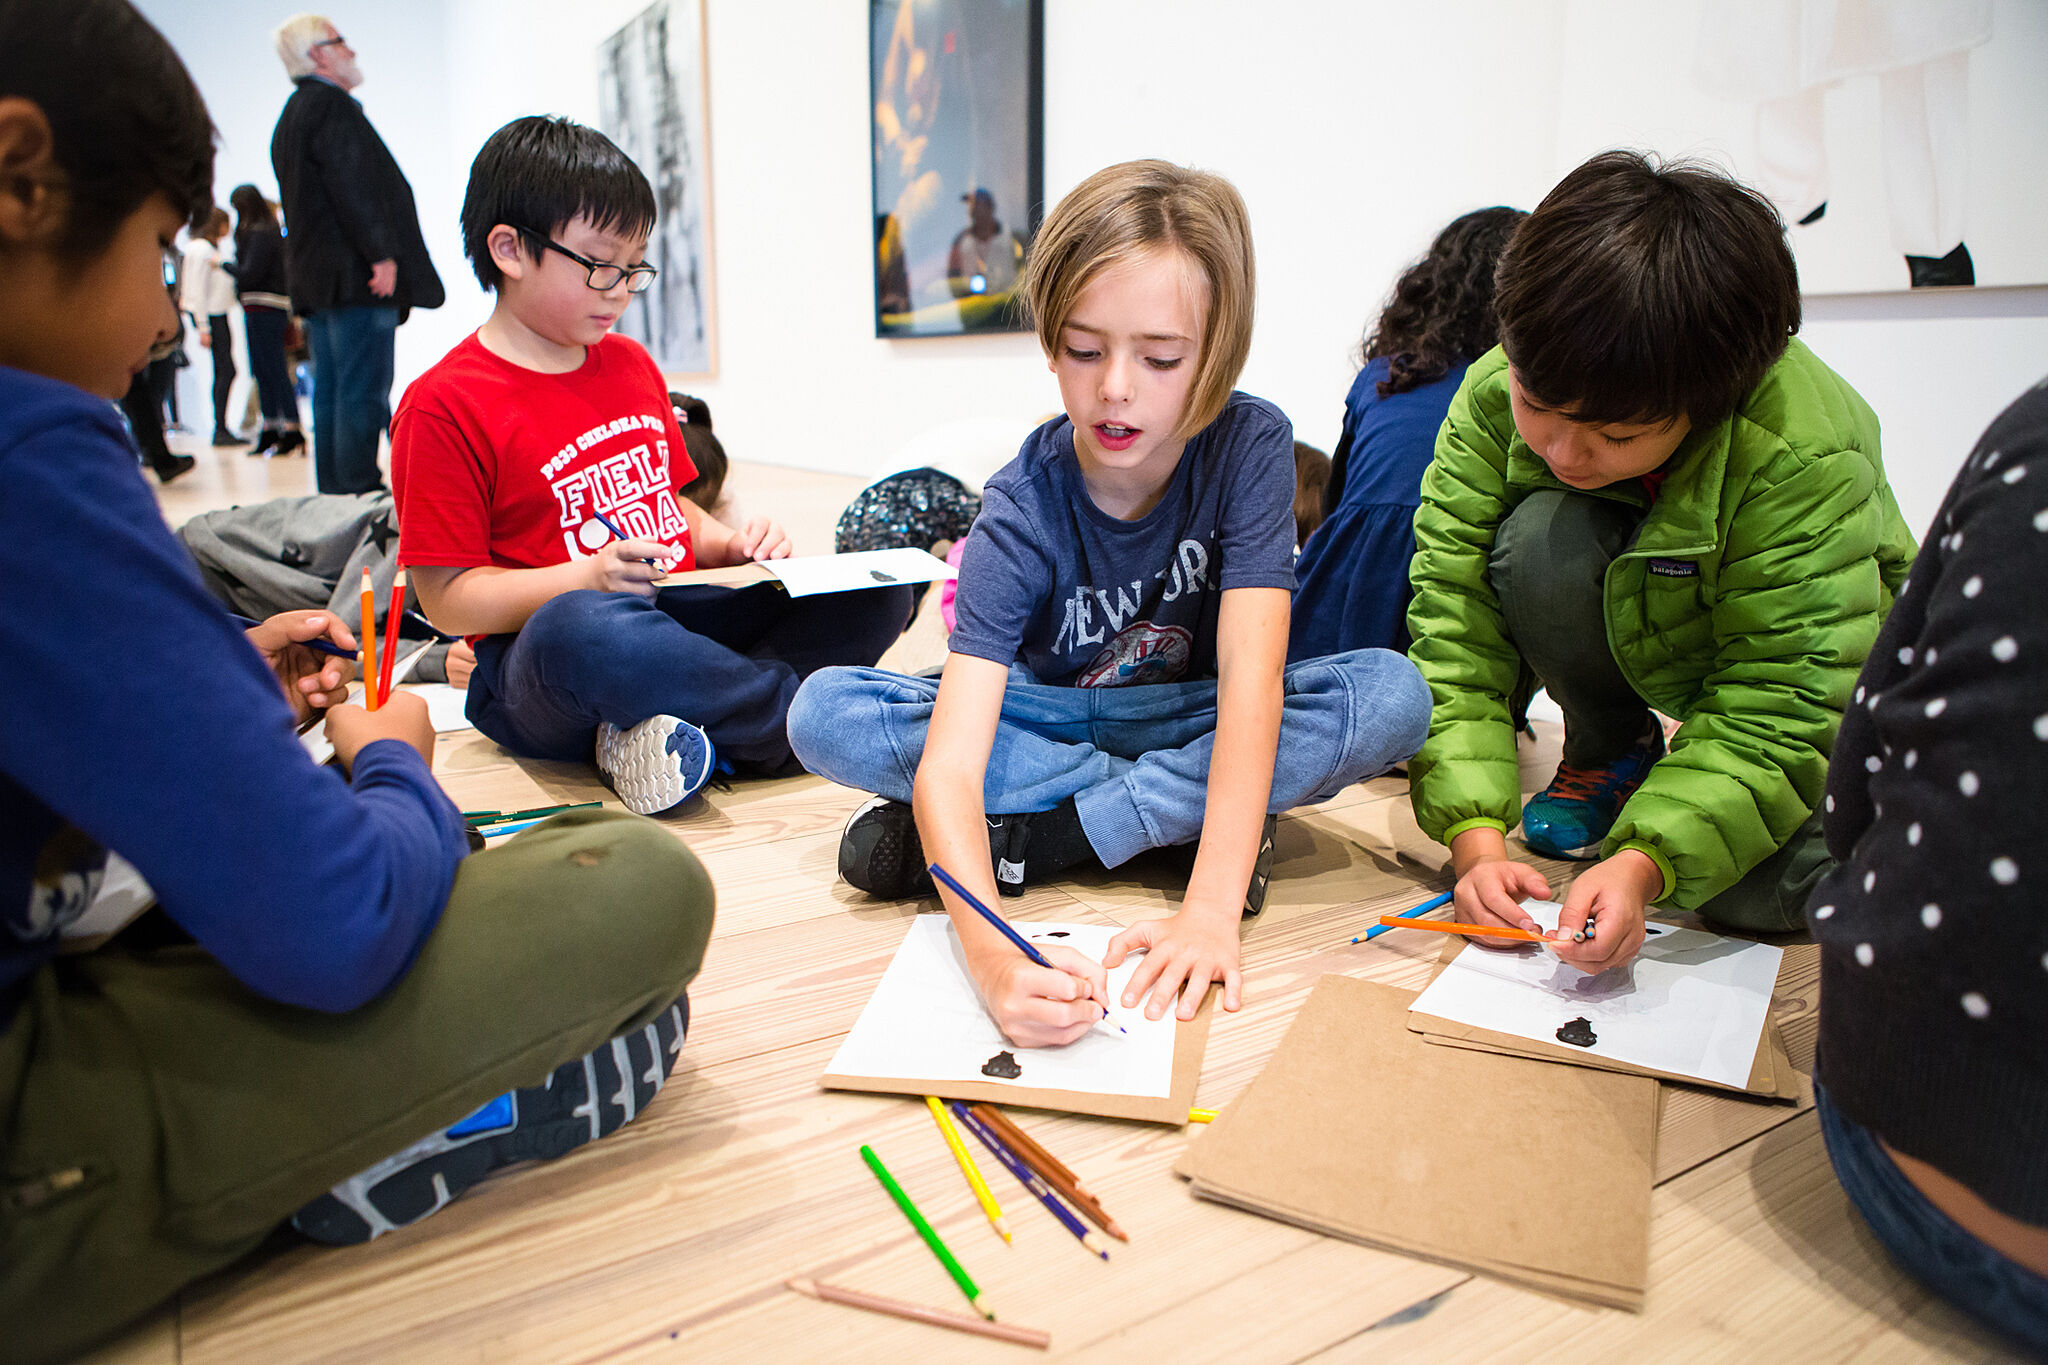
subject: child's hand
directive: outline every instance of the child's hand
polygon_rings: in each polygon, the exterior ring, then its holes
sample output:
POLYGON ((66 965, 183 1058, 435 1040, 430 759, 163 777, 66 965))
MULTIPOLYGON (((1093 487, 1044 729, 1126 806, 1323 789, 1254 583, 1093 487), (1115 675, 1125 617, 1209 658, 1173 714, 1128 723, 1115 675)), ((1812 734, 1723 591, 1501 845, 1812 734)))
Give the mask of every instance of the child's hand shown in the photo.
POLYGON ((304 723, 314 713, 346 699, 348 680, 354 672, 351 662, 305 648, 303 642, 323 638, 340 648, 355 650, 358 642, 344 624, 330 613, 319 611, 291 611, 274 615, 245 631, 245 637, 261 653, 281 685, 298 721, 304 723))
POLYGON ((326 715, 326 733, 345 772, 352 773, 354 760, 364 746, 381 739, 398 739, 412 745, 431 766, 436 735, 426 702, 416 694, 396 690, 375 713, 353 703, 333 705, 326 715))
POLYGON ((1039 949, 1055 968, 1042 968, 1006 945, 983 962, 970 964, 983 1000, 1002 1033, 1021 1048, 1062 1045, 1079 1039, 1104 1017, 1108 990, 1104 967, 1072 949, 1059 945, 1039 944, 1039 949))
POLYGON ((1635 849, 1626 849, 1580 873, 1567 892, 1558 917, 1558 938, 1548 945, 1560 959, 1588 973, 1600 972, 1630 961, 1645 943, 1645 906, 1663 890, 1663 876, 1653 859, 1635 849), (1594 933, 1582 942, 1573 942, 1573 935, 1583 930, 1589 917, 1595 920, 1594 933))
POLYGON ((451 646, 446 659, 446 674, 448 684, 453 688, 466 690, 476 665, 476 656, 472 647, 464 640, 457 639, 451 646))
MULTIPOLYGON (((1539 932, 1543 930, 1519 903, 1526 898, 1547 899, 1551 893, 1546 880, 1533 867, 1505 858, 1491 858, 1474 863, 1459 878, 1454 891, 1454 918, 1461 923, 1505 926, 1539 932)), ((1471 941, 1490 948, 1512 947, 1514 942, 1476 938, 1471 941)))
POLYGON ((1124 1008, 1134 1008, 1150 989, 1145 1009, 1147 1019, 1161 1019, 1177 991, 1180 996, 1177 1018, 1191 1020, 1213 980, 1223 982, 1223 1008, 1235 1011, 1241 1004, 1239 925, 1235 910, 1228 918, 1191 912, 1184 906, 1182 911, 1166 919, 1148 920, 1123 931, 1111 940, 1104 958, 1104 968, 1116 968, 1130 952, 1144 950, 1145 956, 1128 981, 1122 1000, 1124 1008))
POLYGON ((650 540, 631 538, 610 540, 595 554, 585 561, 590 587, 599 592, 625 592, 652 599, 657 593, 654 582, 666 574, 660 563, 650 561, 679 561, 685 552, 681 548, 650 540))
POLYGON ((791 542, 785 530, 770 518, 752 517, 734 532, 730 544, 730 550, 736 562, 757 561, 788 557, 791 552, 791 542))

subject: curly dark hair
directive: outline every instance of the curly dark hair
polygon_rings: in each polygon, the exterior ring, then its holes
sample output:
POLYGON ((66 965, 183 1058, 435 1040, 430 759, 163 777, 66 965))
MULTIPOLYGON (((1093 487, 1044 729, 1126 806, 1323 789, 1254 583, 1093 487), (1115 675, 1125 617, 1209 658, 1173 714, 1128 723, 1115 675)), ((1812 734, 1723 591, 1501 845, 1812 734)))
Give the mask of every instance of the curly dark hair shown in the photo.
POLYGON ((1499 342, 1494 304, 1495 266, 1525 211, 1496 205, 1464 214, 1442 229, 1426 254, 1399 277, 1382 312, 1363 340, 1361 360, 1389 357, 1389 376, 1376 385, 1382 399, 1439 380, 1455 365, 1469 363, 1499 342))

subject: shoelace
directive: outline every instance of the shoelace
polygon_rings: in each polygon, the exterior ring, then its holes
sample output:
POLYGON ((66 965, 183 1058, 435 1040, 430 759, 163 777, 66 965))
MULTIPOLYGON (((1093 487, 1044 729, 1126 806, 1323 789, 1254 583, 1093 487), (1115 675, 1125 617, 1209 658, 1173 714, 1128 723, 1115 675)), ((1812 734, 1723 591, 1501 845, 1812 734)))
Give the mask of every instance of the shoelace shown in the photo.
POLYGON ((1555 799, 1590 801, 1597 799, 1622 782, 1619 776, 1608 769, 1584 769, 1561 764, 1548 789, 1548 794, 1555 799))

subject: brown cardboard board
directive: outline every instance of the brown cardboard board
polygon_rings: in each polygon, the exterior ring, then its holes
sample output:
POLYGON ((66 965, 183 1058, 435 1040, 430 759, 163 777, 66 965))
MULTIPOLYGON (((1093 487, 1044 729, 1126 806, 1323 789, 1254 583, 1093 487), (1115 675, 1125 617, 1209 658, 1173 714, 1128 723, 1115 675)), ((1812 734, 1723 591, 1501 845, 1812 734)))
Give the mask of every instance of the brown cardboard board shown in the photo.
POLYGON ((1176 1024, 1169 1096, 1164 1097, 1122 1095, 1018 1086, 994 1082, 923 1080, 912 1078, 883 1078, 828 1073, 820 1079, 821 1088, 917 1095, 935 1095, 944 1098, 1184 1126, 1193 1102, 1212 1019, 1217 990, 1212 987, 1192 1019, 1176 1024))
MULTIPOLYGON (((1599 1057, 1562 1043, 1549 1043, 1494 1031, 1424 1013, 1410 1012, 1407 1026, 1433 1043, 1477 1049, 1516 1056, 1639 1075, 1774 1100, 1798 1101, 1802 1093, 1798 1074, 1791 1063, 1775 1018, 1767 1019, 1747 1083, 1740 1090, 1691 1076, 1665 1072, 1599 1057)), ((1439 961, 1447 966, 1468 944, 1457 940, 1446 944, 1439 961)))
POLYGON ((1491 1052, 1431 1045, 1406 1027, 1412 994, 1372 982, 1327 975, 1318 982, 1265 1070, 1193 1145, 1177 1166, 1198 1194, 1336 1236, 1486 1273, 1549 1293, 1632 1310, 1640 1309, 1645 1289, 1659 1086, 1651 1078, 1581 1067, 1557 1067, 1491 1052))

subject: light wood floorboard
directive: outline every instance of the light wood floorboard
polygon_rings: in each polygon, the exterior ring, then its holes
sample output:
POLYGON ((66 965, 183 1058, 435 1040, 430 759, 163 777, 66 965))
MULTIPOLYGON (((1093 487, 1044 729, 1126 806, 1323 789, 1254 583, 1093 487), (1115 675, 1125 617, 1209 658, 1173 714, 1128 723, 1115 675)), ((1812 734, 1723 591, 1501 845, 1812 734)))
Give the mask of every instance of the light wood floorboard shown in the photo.
MULTIPOLYGON (((857 1159, 860 1143, 875 1144, 1008 1320, 1053 1328, 1060 1358, 1269 1361, 1383 1359, 1988 1359, 1996 1347, 1890 1268, 1833 1183, 1809 1104, 1763 1104, 1700 1089, 1667 1086, 1661 1115, 1649 1302, 1643 1315, 1580 1308, 1454 1270, 1350 1244, 1193 1198, 1169 1169, 1188 1141, 1184 1130, 1063 1115, 1024 1114, 1024 1123, 1079 1171, 1134 1236, 1106 1265, 1091 1258, 997 1170, 989 1172, 1017 1234, 1005 1248, 984 1223, 919 1103, 819 1090, 815 1083, 920 905, 867 901, 836 881, 838 830, 864 794, 801 778, 737 784, 664 823, 704 861, 719 889, 719 919, 703 973, 692 988, 693 1030, 674 1078, 635 1124, 560 1161, 503 1173, 419 1226, 352 1250, 272 1250, 212 1279, 98 1358, 112 1365, 261 1360, 514 1361, 1024 1359, 1018 1348, 954 1337, 788 1295, 781 1280, 801 1273, 950 1308, 960 1299, 857 1159)), ((1332 971, 1419 989, 1436 966, 1439 944, 1410 933, 1350 944, 1377 917, 1447 889, 1446 854, 1416 830, 1401 777, 1389 775, 1281 821, 1270 904, 1244 931, 1245 1009, 1216 1017, 1197 1103, 1227 1104, 1258 1074, 1317 978, 1332 971)), ((436 771, 465 809, 609 798, 587 765, 520 762, 472 732, 443 740, 436 771)), ((1077 874, 1004 907, 1014 915, 1127 924, 1172 911, 1185 872, 1174 857, 1154 854, 1114 871, 1077 874)), ((738 465, 731 485, 740 507, 773 508, 806 552, 822 552, 854 480, 738 465)), ((174 518, 229 501, 303 491, 304 463, 201 454, 201 468, 163 499, 174 518)), ((1779 1010, 1795 1065, 1810 1067, 1817 1000, 1813 951, 1793 940, 1779 1010)), ((886 663, 914 670, 940 661, 943 638, 931 602, 886 663)), ((1534 791, 1557 761, 1555 732, 1523 750, 1523 784, 1534 791)), ((1541 864, 1560 892, 1569 866, 1541 864)))

